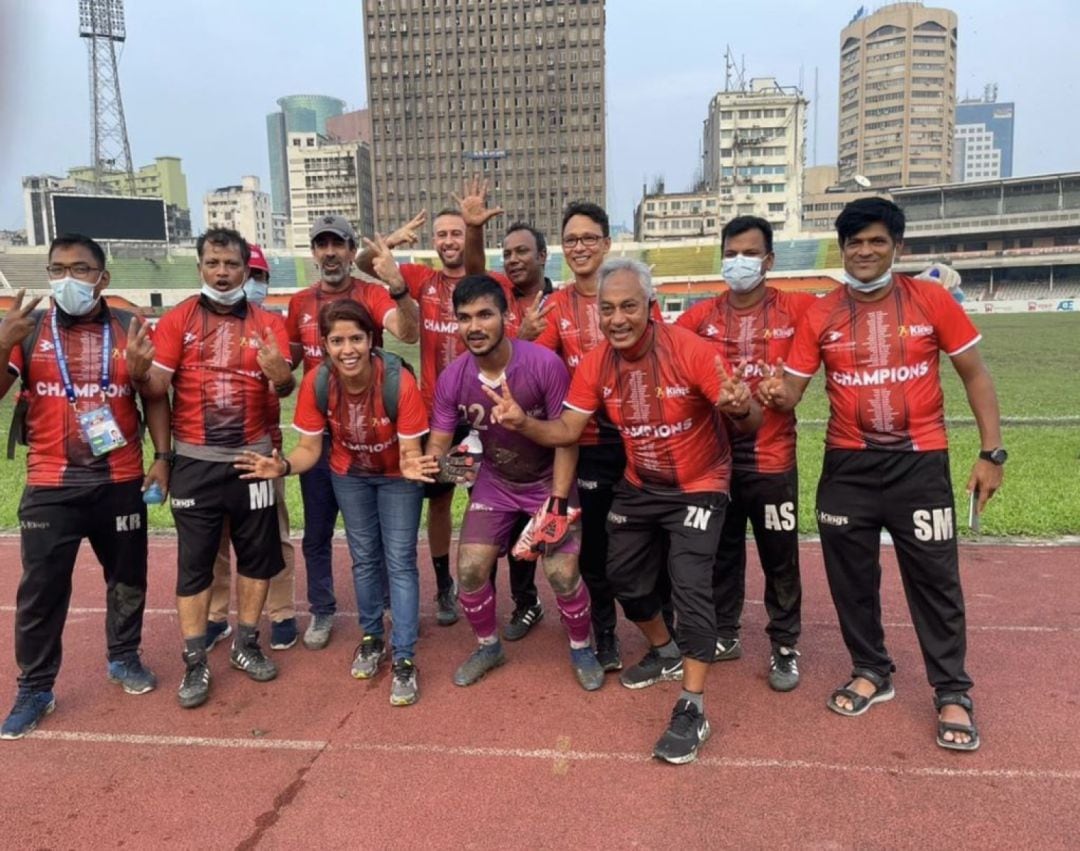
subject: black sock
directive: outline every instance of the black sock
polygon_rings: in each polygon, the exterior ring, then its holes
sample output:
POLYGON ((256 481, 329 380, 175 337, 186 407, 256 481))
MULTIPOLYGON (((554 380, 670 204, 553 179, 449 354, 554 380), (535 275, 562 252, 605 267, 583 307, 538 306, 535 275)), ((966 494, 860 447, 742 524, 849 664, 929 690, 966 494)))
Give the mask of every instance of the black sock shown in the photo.
POLYGON ((432 561, 436 577, 438 590, 443 592, 452 586, 453 582, 450 572, 450 558, 449 553, 441 556, 433 556, 432 561))
POLYGON ((185 655, 194 660, 198 658, 205 660, 206 656, 206 637, 204 633, 203 635, 185 639, 185 655))
POLYGON ((237 622, 236 643, 240 646, 245 646, 257 642, 257 626, 244 624, 237 622))

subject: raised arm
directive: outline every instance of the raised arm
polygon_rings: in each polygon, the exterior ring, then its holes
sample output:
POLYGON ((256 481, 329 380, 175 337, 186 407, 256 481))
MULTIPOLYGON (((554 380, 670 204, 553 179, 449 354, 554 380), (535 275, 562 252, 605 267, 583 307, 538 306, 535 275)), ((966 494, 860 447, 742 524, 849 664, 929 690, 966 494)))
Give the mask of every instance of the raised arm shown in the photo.
MULTIPOLYGON (((427 211, 423 209, 408 222, 391 233, 384 238, 386 245, 392 250, 403 245, 415 245, 419 240, 419 231, 426 222, 427 211)), ((373 256, 370 248, 366 247, 356 257, 354 261, 360 271, 372 277, 378 277, 373 267, 373 256)))
POLYGON ((484 227, 490 219, 505 212, 501 207, 487 208, 488 180, 474 177, 465 183, 462 196, 453 195, 453 200, 457 203, 466 226, 466 232, 464 252, 464 263, 467 274, 480 274, 486 270, 486 259, 484 251, 484 227))
POLYGON ((386 328, 396 337, 406 343, 416 343, 419 339, 419 308, 416 302, 411 296, 407 285, 385 239, 376 234, 374 242, 365 238, 364 242, 372 256, 372 264, 375 276, 388 285, 391 298, 396 302, 396 308, 385 317, 386 328))
POLYGON ((485 385, 483 389, 495 404, 491 411, 492 420, 513 431, 518 431, 537 444, 548 447, 567 447, 577 444, 592 414, 567 408, 563 410, 559 418, 552 420, 542 420, 526 415, 524 411, 514 399, 504 378, 498 393, 485 385))

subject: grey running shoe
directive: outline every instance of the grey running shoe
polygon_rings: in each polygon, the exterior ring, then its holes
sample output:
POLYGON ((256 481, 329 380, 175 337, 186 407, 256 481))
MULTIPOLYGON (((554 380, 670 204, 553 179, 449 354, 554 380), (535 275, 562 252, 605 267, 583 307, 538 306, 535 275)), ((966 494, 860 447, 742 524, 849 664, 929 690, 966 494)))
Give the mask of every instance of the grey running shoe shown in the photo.
POLYGON ((700 747, 708 738, 711 731, 707 720, 694 703, 688 700, 678 700, 675 705, 668 728, 655 745, 653 753, 654 757, 673 764, 685 764, 695 760, 700 747))
POLYGON ((157 681, 153 673, 143 666, 139 658, 135 656, 125 659, 109 662, 108 667, 108 678, 110 682, 121 684, 125 693, 137 695, 149 692, 156 687, 157 681))
POLYGON ((258 642, 258 631, 248 643, 241 645, 234 641, 230 658, 231 666, 248 674, 250 678, 258 682, 264 682, 272 680, 277 676, 278 672, 275 664, 264 655, 258 642))
POLYGON ((523 608, 515 608, 509 621, 504 628, 503 637, 510 642, 522 639, 528 634, 533 626, 541 621, 544 615, 544 610, 538 600, 534 605, 523 608))
POLYGON ((683 661, 681 656, 676 658, 661 657, 655 647, 651 647, 639 663, 623 671, 620 675, 620 682, 626 687, 632 689, 639 689, 664 681, 681 681, 683 677, 683 661))
POLYGON ((451 626, 459 620, 456 585, 452 584, 449 588, 438 591, 436 598, 437 610, 436 621, 439 626, 451 626))
POLYGON ((490 644, 480 645, 456 671, 454 677, 454 683, 459 686, 469 686, 481 679, 488 672, 504 664, 506 660, 500 641, 490 644))
POLYGON ((375 676, 381 663, 386 655, 384 638, 370 635, 364 637, 357 648, 352 665, 351 674, 355 679, 369 679, 375 676))
POLYGON ((204 653, 193 653, 184 651, 183 658, 186 668, 185 673, 178 691, 178 699, 182 708, 194 708, 203 704, 208 698, 210 690, 211 676, 206 657, 204 653))
POLYGON ((741 658, 742 654, 741 640, 737 637, 733 638, 718 638, 714 655, 714 662, 735 660, 741 658))
POLYGON ((320 650, 326 647, 329 642, 333 628, 333 614, 317 614, 312 616, 310 623, 303 637, 303 643, 308 650, 320 650))
POLYGON ((604 670, 598 660, 593 648, 588 647, 582 648, 571 648, 570 652, 571 662, 576 677, 580 685, 587 691, 597 690, 602 687, 604 680, 604 670))
POLYGON ((797 660, 800 654, 796 649, 790 647, 782 646, 772 653, 770 663, 770 669, 768 680, 770 687, 774 690, 781 692, 791 691, 799 685, 800 677, 797 660))
POLYGON ((620 642, 614 631, 604 631, 597 634, 596 639, 596 657, 605 672, 620 671, 623 666, 620 649, 620 642))
POLYGON ((393 664, 392 673, 390 703, 394 706, 407 706, 415 703, 419 699, 418 672, 416 667, 411 659, 400 659, 393 664))

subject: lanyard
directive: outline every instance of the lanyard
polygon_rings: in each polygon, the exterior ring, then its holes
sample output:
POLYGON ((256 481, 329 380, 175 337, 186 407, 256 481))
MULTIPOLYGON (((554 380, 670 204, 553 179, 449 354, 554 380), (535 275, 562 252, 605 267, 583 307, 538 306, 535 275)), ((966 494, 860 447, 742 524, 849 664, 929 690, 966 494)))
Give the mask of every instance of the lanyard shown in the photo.
MULTIPOLYGON (((58 327, 55 308, 51 315, 51 327, 56 358, 64 388, 65 394, 70 404, 76 405, 76 394, 71 379, 67 360, 63 350, 62 342, 58 327)), ((111 351, 111 324, 107 318, 103 327, 101 376, 99 387, 103 401, 107 398, 106 394, 110 385, 109 378, 109 367, 111 351)))

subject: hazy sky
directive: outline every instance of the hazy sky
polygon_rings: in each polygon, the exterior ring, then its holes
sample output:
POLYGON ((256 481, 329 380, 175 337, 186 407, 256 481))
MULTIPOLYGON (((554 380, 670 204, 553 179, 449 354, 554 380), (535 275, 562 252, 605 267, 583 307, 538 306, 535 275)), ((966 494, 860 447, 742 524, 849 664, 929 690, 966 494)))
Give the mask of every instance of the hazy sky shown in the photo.
MULTIPOLYGON (((355 109, 366 105, 361 0, 176 0, 126 0, 127 40, 120 61, 121 87, 135 166, 164 154, 182 157, 195 226, 202 225, 202 195, 214 187, 238 183, 243 174, 258 174, 269 189, 265 118, 282 94, 311 93, 339 96, 355 109)), ((686 189, 699 162, 701 130, 710 97, 724 86, 724 45, 745 60, 747 76, 773 76, 786 86, 801 83, 812 102, 817 67, 819 103, 810 102, 807 165, 823 163, 835 163, 839 33, 860 5, 859 0, 775 0, 771 3, 733 3, 728 0, 607 0, 608 206, 614 222, 630 223, 643 183, 663 174, 669 191, 686 189)), ((985 82, 997 82, 1000 100, 1016 102, 1014 175, 1080 169, 1077 143, 1080 67, 1072 40, 1080 29, 1080 5, 1073 0, 1028 0, 1021 8, 987 0, 957 0, 946 5, 959 15, 959 97, 981 95, 985 82)), ((23 228, 20 176, 35 173, 65 174, 68 167, 89 162, 90 130, 86 47, 78 35, 77 0, 0 0, 0 228, 23 228)))

